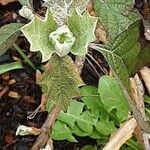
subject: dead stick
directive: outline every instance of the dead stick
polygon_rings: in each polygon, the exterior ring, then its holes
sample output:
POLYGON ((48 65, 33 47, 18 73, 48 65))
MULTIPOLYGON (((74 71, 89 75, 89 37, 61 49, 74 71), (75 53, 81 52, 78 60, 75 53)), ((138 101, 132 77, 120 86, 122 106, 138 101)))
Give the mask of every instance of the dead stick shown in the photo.
POLYGON ((45 122, 41 128, 41 132, 33 146, 32 146, 31 150, 38 150, 43 147, 44 147, 48 140, 50 135, 51 129, 56 120, 58 115, 59 115, 60 111, 60 107, 56 105, 55 104, 52 108, 50 113, 49 113, 45 122))
POLYGON ((0 93, 0 99, 9 89, 9 87, 7 85, 0 93))

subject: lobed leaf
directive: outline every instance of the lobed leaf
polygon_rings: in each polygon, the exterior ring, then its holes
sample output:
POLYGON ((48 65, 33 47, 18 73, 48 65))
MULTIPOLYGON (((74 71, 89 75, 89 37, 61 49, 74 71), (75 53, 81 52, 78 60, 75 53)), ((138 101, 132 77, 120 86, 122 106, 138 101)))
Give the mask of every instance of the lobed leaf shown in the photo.
POLYGON ((69 28, 74 35, 76 39, 76 40, 72 48, 71 47, 71 52, 75 55, 77 55, 84 56, 87 52, 88 45, 89 43, 94 41, 96 39, 94 33, 96 27, 97 19, 97 18, 90 16, 86 11, 82 16, 78 14, 76 13, 78 12, 74 11, 71 16, 71 17, 68 18, 68 22, 67 24, 69 28))
POLYGON ((55 124, 55 126, 53 128, 51 137, 56 140, 65 140, 66 139, 70 141, 71 142, 77 142, 77 140, 73 137, 70 129, 67 125, 60 121, 57 121, 55 124))
POLYGON ((93 2, 96 14, 99 18, 101 24, 104 28, 107 34, 108 40, 112 39, 118 35, 125 30, 129 28, 128 27, 138 20, 140 20, 141 19, 139 13, 133 9, 133 4, 132 0, 93 0, 93 2))
POLYGON ((87 4, 89 0, 45 0, 45 5, 52 11, 53 15, 53 16, 59 25, 63 25, 66 21, 69 15, 70 17, 72 12, 75 8, 81 15, 86 8, 86 4, 87 4))
POLYGON ((57 29, 57 24, 54 20, 50 11, 47 11, 45 19, 43 21, 42 19, 38 17, 34 17, 34 19, 29 23, 22 27, 21 30, 25 36, 28 40, 30 44, 30 51, 37 52, 35 51, 40 51, 42 54, 42 62, 44 62, 50 59, 51 56, 55 51, 53 44, 49 41, 49 34, 57 29))
POLYGON ((43 91, 48 97, 48 101, 46 105, 48 111, 50 111, 51 106, 52 106, 55 104, 61 107, 61 109, 65 111, 68 107, 72 99, 73 98, 79 96, 80 94, 78 87, 83 85, 84 84, 80 77, 78 72, 76 70, 75 66, 72 62, 71 58, 68 56, 67 56, 60 58, 59 56, 55 55, 53 55, 48 63, 49 63, 50 67, 44 72, 42 78, 41 83, 43 91))
POLYGON ((105 48, 99 47, 98 45, 92 47, 100 51, 105 57, 111 68, 116 76, 122 83, 125 88, 129 91, 130 91, 129 82, 130 73, 129 70, 132 70, 133 65, 140 52, 140 48, 141 49, 138 39, 139 41, 139 22, 135 22, 137 23, 132 24, 127 30, 123 32, 115 38, 105 45, 105 48))
POLYGON ((111 134, 116 128, 113 121, 98 121, 95 126, 98 132, 99 132, 104 135, 106 135, 106 136, 111 134))
POLYGON ((80 102, 72 101, 71 104, 66 113, 62 112, 59 116, 58 119, 63 122, 67 123, 71 128, 74 128, 74 126, 76 122, 79 127, 80 128, 87 133, 91 133, 93 129, 93 125, 96 120, 90 115, 90 112, 86 111, 83 112, 83 108, 84 104, 80 102))
POLYGON ((103 120, 103 119, 105 120, 109 120, 109 117, 107 112, 104 108, 104 106, 101 101, 100 98, 100 96, 96 87, 90 86, 85 86, 80 89, 81 96, 83 96, 82 100, 85 104, 88 110, 90 110, 93 116, 94 117, 98 119, 99 118, 103 120))

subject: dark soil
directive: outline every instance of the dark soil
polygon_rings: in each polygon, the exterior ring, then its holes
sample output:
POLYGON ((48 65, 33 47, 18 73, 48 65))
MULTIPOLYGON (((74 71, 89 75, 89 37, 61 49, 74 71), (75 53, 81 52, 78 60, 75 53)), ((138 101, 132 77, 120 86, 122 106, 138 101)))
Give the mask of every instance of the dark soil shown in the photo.
MULTIPOLYGON (((24 69, 17 70, 11 71, 7 73, 0 76, 0 94, 5 88, 7 89, 3 95, 0 99, 0 150, 29 150, 35 141, 38 136, 25 136, 23 137, 19 136, 15 136, 15 133, 19 125, 23 125, 35 127, 40 128, 44 123, 48 113, 46 111, 40 112, 31 120, 27 120, 27 116, 36 109, 39 105, 41 101, 42 90, 41 90, 40 86, 36 84, 35 74, 35 70, 30 67, 13 48, 10 48, 4 55, 0 57, 0 64, 3 64, 13 62, 16 60, 20 59, 24 67, 24 69), (9 83, 15 81, 11 84, 9 83)), ((9 3, 9 4, 5 6, 0 5, 0 26, 14 22, 26 22, 27 20, 18 15, 18 11, 22 6, 17 2, 9 3)), ((95 68, 100 75, 104 74, 102 71, 93 60, 89 58, 92 63, 93 67, 86 61, 85 62, 82 71, 81 76, 83 80, 86 84, 91 85, 97 86, 99 77, 96 73, 93 68, 95 68)), ((87 137, 85 138, 81 138, 77 137, 79 143, 71 143, 67 141, 54 141, 54 150, 75 150, 79 149, 85 145, 89 144, 94 145, 96 141, 87 137)), ((35 66, 39 67, 41 63, 40 55, 37 53, 33 53, 29 52, 29 44, 25 38, 19 36, 16 42, 24 51, 27 56, 30 56, 30 60, 34 63, 35 66)), ((104 68, 102 69, 108 70, 108 66, 102 55, 99 53, 90 49, 89 52, 93 57, 96 61, 99 64, 104 68)), ((41 7, 38 0, 37 3, 34 2, 35 11, 40 11, 41 7)))

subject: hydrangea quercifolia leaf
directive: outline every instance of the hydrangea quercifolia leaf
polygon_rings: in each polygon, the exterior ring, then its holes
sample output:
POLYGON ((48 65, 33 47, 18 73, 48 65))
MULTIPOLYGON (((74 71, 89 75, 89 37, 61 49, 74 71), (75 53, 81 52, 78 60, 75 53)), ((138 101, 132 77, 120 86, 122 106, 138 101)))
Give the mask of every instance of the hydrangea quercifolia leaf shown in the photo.
POLYGON ((55 104, 61 107, 62 110, 67 110, 68 107, 72 98, 73 98, 80 95, 80 93, 78 87, 84 85, 84 84, 80 77, 78 72, 76 71, 75 66, 69 56, 62 57, 62 58, 57 55, 53 55, 48 63, 50 67, 44 72, 42 78, 41 82, 42 88, 44 92, 48 97, 48 101, 46 106, 48 111, 50 111, 51 106, 54 104, 55 104))

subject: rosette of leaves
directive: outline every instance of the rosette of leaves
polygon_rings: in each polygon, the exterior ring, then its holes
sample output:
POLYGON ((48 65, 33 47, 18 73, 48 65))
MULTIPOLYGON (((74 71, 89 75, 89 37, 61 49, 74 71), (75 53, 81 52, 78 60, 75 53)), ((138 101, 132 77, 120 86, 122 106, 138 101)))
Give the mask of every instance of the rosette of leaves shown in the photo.
MULTIPOLYGON (((30 45, 30 50, 35 52, 36 51, 40 51, 42 55, 42 62, 44 62, 50 59, 50 58, 53 53, 60 54, 56 48, 55 44, 52 40, 48 39, 50 34, 58 29, 58 26, 56 22, 53 18, 52 14, 49 9, 46 14, 46 16, 44 20, 36 16, 32 21, 24 26, 21 30, 25 36, 28 40, 31 46, 30 45)), ((90 16, 87 12, 82 15, 80 15, 75 11, 74 11, 71 16, 72 17, 69 17, 67 22, 66 24, 71 32, 75 38, 75 42, 67 53, 66 53, 65 49, 62 53, 62 56, 66 55, 70 52, 71 52, 76 55, 80 55, 83 56, 85 55, 87 51, 87 47, 88 43, 93 41, 95 40, 94 31, 96 26, 97 18, 90 16)), ((64 31, 57 33, 59 39, 64 39, 62 43, 65 43, 67 38, 66 35, 64 38, 64 31)))
POLYGON ((87 12, 80 16, 76 11, 73 11, 72 15, 69 17, 67 22, 63 26, 59 26, 53 18, 51 11, 48 8, 45 19, 42 19, 36 16, 34 17, 32 21, 24 26, 21 30, 30 43, 30 50, 35 52, 36 51, 40 51, 42 55, 42 63, 50 59, 49 63, 51 68, 46 69, 43 75, 42 79, 40 83, 42 86, 43 92, 48 96, 47 109, 49 112, 53 104, 60 106, 61 109, 65 111, 70 103, 71 99, 79 95, 78 87, 84 84, 82 81, 71 60, 67 55, 70 52, 76 55, 84 56, 86 54, 87 50, 88 43, 95 40, 94 32, 97 20, 97 18, 90 16, 87 12))

